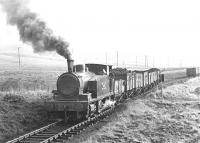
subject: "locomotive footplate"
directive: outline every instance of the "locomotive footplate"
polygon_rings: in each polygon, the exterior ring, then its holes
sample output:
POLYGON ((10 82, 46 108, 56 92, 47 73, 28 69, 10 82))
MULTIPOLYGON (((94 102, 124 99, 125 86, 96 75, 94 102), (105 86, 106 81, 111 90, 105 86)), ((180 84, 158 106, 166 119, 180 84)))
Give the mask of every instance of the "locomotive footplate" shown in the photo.
POLYGON ((48 108, 52 111, 78 111, 76 112, 84 111, 88 109, 88 105, 89 105, 88 101, 56 101, 48 103, 50 104, 50 108, 48 108))

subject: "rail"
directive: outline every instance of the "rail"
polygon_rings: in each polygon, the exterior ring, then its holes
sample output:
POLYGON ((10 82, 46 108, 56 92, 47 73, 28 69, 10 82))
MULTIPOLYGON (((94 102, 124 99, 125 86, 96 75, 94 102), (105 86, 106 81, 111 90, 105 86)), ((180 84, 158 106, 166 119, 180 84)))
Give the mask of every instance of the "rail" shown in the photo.
POLYGON ((37 129, 31 132, 21 136, 12 140, 7 142, 8 143, 17 143, 21 141, 26 139, 27 138, 31 136, 39 133, 45 130, 47 130, 47 129, 52 127, 61 122, 61 120, 59 120, 55 122, 47 125, 39 129, 37 129))

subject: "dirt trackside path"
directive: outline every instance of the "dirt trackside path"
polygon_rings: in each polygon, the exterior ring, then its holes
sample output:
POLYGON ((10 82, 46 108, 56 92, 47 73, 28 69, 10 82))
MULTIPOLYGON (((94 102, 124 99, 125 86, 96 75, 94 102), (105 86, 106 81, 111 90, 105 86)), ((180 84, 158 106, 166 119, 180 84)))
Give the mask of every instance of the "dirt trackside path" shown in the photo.
POLYGON ((169 86, 162 90, 158 90, 155 92, 150 94, 143 99, 131 100, 117 108, 115 113, 108 118, 93 127, 87 129, 80 135, 74 139, 69 142, 97 143, 106 142, 104 143, 124 142, 128 142, 132 143, 136 142, 149 143, 168 143, 166 142, 174 143, 178 142, 193 143, 200 143, 200 80, 196 78, 183 83, 178 84, 169 86))

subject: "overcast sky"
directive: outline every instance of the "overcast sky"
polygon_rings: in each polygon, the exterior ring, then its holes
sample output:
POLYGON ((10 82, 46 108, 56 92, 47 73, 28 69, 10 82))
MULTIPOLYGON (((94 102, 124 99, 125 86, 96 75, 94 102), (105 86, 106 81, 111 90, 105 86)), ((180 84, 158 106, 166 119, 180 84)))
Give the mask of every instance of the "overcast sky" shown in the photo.
MULTIPOLYGON (((46 22, 49 28, 51 28, 56 35, 63 37, 66 41, 70 43, 70 49, 76 62, 98 62, 105 63, 107 54, 107 60, 109 64, 116 63, 116 53, 118 50, 119 56, 119 62, 122 64, 136 64, 136 55, 138 64, 144 64, 144 55, 148 56, 149 66, 156 66, 200 66, 200 14, 200 0, 164 0, 95 0, 30 0, 29 7, 32 11, 37 13, 40 19, 46 22)), ((29 46, 20 42, 18 32, 16 27, 7 25, 5 13, 0 10, 0 53, 12 53, 17 51, 16 46, 22 46, 21 52, 26 55, 34 56, 31 46, 29 46)), ((54 53, 50 54, 46 53, 35 56, 42 57, 52 57, 61 61, 61 63, 65 62, 63 58, 58 56, 54 53)))

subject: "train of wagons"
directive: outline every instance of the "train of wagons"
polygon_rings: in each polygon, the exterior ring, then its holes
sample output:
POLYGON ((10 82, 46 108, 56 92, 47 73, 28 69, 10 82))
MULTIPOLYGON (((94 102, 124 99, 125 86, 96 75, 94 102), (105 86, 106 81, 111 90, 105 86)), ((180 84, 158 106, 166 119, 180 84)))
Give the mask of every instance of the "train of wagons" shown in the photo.
POLYGON ((98 114, 124 100, 133 96, 135 96, 151 89, 155 86, 159 84, 159 82, 163 81, 163 78, 160 73, 160 70, 156 68, 142 69, 136 69, 118 68, 112 69, 112 65, 94 64, 85 64, 73 65, 74 61, 72 60, 68 60, 68 71, 60 75, 57 80, 57 90, 52 91, 54 95, 52 101, 47 104, 49 104, 48 108, 53 114, 62 118, 66 121, 78 121, 86 119, 98 114))

